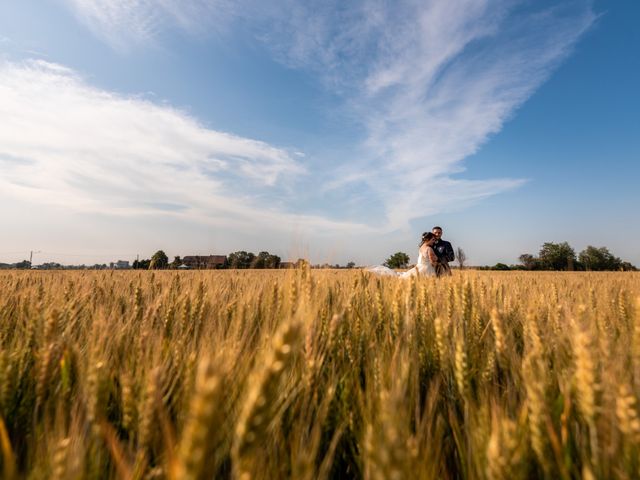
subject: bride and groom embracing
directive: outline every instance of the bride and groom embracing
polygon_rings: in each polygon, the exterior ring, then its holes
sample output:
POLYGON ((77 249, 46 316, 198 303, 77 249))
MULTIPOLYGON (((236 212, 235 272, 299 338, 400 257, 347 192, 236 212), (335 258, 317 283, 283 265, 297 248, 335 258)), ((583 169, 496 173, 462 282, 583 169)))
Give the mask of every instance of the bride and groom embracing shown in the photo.
POLYGON ((451 275, 451 269, 448 263, 455 259, 453 248, 451 243, 442 239, 442 228, 438 226, 434 226, 431 232, 424 232, 419 246, 418 257, 418 261, 414 267, 404 272, 399 273, 385 266, 378 266, 367 269, 371 272, 382 275, 396 276, 402 278, 408 278, 414 276, 437 277, 451 275))

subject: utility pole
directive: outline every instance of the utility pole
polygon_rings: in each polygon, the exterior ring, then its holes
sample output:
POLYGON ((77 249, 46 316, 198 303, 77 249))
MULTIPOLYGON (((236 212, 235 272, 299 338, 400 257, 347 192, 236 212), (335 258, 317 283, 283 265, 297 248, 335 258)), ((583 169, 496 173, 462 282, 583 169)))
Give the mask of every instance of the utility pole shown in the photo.
POLYGON ((31 267, 33 265, 32 262, 33 254, 36 253, 41 253, 41 251, 32 251, 34 250, 30 251, 30 258, 29 262, 31 267))

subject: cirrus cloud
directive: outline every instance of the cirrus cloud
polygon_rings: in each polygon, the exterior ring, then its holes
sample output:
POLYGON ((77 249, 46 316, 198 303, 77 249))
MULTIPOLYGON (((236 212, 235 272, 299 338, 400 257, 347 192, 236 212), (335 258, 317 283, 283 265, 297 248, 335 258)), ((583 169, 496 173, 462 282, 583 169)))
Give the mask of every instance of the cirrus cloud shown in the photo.
POLYGON ((286 8, 274 11, 266 39, 276 58, 292 66, 316 72, 326 86, 340 92, 350 115, 361 123, 366 133, 360 144, 362 155, 339 165, 334 175, 327 174, 326 189, 342 191, 343 196, 355 188, 368 191, 385 205, 387 229, 404 228, 413 219, 468 205, 474 201, 519 187, 525 179, 461 179, 465 169, 464 160, 476 153, 495 134, 501 131, 505 124, 570 54, 578 41, 597 19, 589 1, 570 0, 541 7, 527 2, 507 0, 402 1, 364 0, 345 5, 337 0, 302 2, 283 0, 286 8))
POLYGON ((58 65, 41 63, 3 64, 0 70, 0 113, 11 120, 0 134, 3 185, 16 194, 53 200, 71 207, 127 214, 161 212, 246 230, 256 227, 257 218, 266 226, 305 225, 318 231, 360 233, 406 230, 412 220, 463 206, 520 187, 526 180, 517 178, 464 178, 465 162, 496 134, 571 53, 579 40, 597 19, 589 0, 568 0, 544 5, 516 0, 453 0, 447 1, 327 0, 259 2, 252 0, 182 0, 64 0, 82 22, 117 50, 156 40, 165 29, 181 29, 195 33, 211 30, 252 37, 262 44, 276 61, 308 73, 343 100, 342 113, 364 134, 347 147, 358 155, 348 157, 305 158, 304 169, 298 156, 282 148, 206 128, 189 115, 173 108, 93 88, 74 72, 58 65), (33 172, 45 172, 46 180, 34 180, 33 172))
POLYGON ((199 222, 243 229, 261 227, 289 229, 299 225, 332 230, 360 227, 308 215, 295 215, 279 209, 276 200, 266 204, 262 199, 266 194, 274 200, 289 193, 286 184, 306 173, 298 154, 261 142, 206 128, 186 113, 167 106, 98 89, 89 85, 75 72, 60 65, 39 61, 18 63, 0 62, 0 115, 4 120, 0 135, 0 184, 4 192, 37 203, 59 206, 69 210, 112 215, 179 215, 199 222))

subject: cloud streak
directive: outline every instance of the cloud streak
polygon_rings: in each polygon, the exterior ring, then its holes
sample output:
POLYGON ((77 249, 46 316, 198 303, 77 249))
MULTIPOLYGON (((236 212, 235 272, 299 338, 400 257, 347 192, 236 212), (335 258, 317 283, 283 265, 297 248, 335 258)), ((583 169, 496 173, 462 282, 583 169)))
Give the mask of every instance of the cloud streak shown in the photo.
POLYGON ((122 216, 177 215, 201 223, 245 230, 259 228, 286 232, 296 227, 321 228, 331 231, 364 228, 355 224, 337 222, 310 215, 293 215, 261 199, 286 195, 286 186, 306 172, 295 153, 261 142, 206 128, 184 112, 165 106, 100 90, 89 85, 75 72, 60 65, 39 61, 19 63, 0 62, 0 115, 4 120, 0 135, 0 186, 4 193, 33 202, 61 207, 70 211, 122 216))
POLYGON ((85 24, 98 36, 118 50, 128 50, 131 45, 148 44, 165 30, 177 27, 191 33, 203 33, 207 28, 214 27, 224 31, 227 19, 232 18, 236 9, 233 3, 226 0, 186 0, 182 1, 166 0, 65 0, 81 22, 85 24))
POLYGON ((570 1, 544 8, 522 2, 499 0, 416 1, 390 2, 372 0, 356 2, 345 8, 340 2, 289 2, 287 8, 275 15, 273 33, 268 39, 278 58, 285 58, 285 62, 318 72, 328 85, 344 92, 345 102, 354 117, 361 119, 367 133, 361 145, 364 151, 359 160, 343 165, 337 177, 327 179, 327 188, 347 190, 363 183, 382 200, 386 207, 387 229, 404 228, 410 220, 516 188, 525 182, 521 179, 462 179, 463 160, 476 153, 491 136, 499 132, 514 113, 540 86, 569 54, 579 39, 595 23, 596 17, 587 1, 570 1))
MULTIPOLYGON (((137 205, 144 212, 152 205, 171 205, 166 211, 204 212, 208 203, 201 200, 210 190, 215 194, 244 185, 246 178, 261 185, 255 192, 278 198, 284 208, 273 213, 275 219, 303 193, 308 202, 326 206, 322 212, 330 226, 340 205, 325 201, 332 196, 348 200, 355 192, 366 201, 354 202, 349 218, 371 219, 370 199, 380 206, 375 224, 378 231, 406 229, 412 220, 469 204, 518 187, 526 180, 506 178, 463 178, 466 160, 494 136, 569 54, 596 19, 588 0, 567 0, 548 7, 515 0, 388 1, 282 0, 276 2, 181 0, 66 0, 80 20, 116 48, 153 40, 166 28, 179 28, 189 32, 233 30, 251 35, 265 44, 278 62, 315 74, 326 88, 335 91, 344 99, 344 110, 366 131, 363 138, 354 139, 359 157, 342 162, 309 162, 308 169, 315 181, 313 190, 302 192, 273 188, 279 179, 298 173, 298 162, 287 152, 256 142, 208 130, 180 112, 90 89, 71 72, 53 71, 59 67, 35 65, 12 72, 33 72, 70 95, 71 104, 81 118, 95 115, 84 107, 85 96, 101 115, 105 132, 96 138, 78 118, 67 126, 74 136, 66 138, 67 144, 91 137, 94 150, 87 145, 74 147, 74 165, 65 178, 66 185, 83 185, 100 176, 105 196, 111 190, 131 189, 131 199, 137 188, 112 172, 131 170, 133 176, 143 168, 163 173, 144 175, 145 191, 153 192, 151 203, 137 205), (178 173, 186 182, 174 188, 164 185, 160 177, 178 173), (120 130, 108 126, 123 123, 136 135, 128 142, 119 141, 120 130), (83 147, 91 150, 93 160, 89 173, 80 158, 83 147), (106 166, 106 158, 128 159, 116 165, 106 166), (190 184, 188 195, 180 189, 190 184)), ((32 148, 8 154, 31 159, 46 148, 34 152, 32 148)), ((50 110, 73 110, 61 101, 50 110)), ((305 221, 316 226, 320 216, 307 216, 305 221)), ((52 138, 65 137, 67 131, 52 133, 52 138)), ((247 219, 255 212, 248 207, 247 219)))

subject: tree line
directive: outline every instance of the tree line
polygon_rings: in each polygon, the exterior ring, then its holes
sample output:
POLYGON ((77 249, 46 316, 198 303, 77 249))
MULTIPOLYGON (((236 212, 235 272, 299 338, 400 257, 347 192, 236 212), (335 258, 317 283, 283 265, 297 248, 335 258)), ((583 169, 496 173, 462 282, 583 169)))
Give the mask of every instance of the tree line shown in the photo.
MULTIPOLYGON (((519 256, 520 265, 509 265, 499 262, 492 266, 473 267, 482 270, 517 270, 580 271, 638 271, 636 267, 628 261, 624 261, 610 252, 607 247, 600 247, 588 246, 577 254, 573 247, 567 242, 556 243, 552 242, 545 242, 540 249, 537 256, 527 253, 519 256)), ((405 268, 409 265, 410 256, 403 252, 396 252, 384 261, 384 265, 393 268, 405 268)), ((464 268, 466 264, 466 253, 459 247, 456 252, 456 258, 459 268, 464 268)))
POLYGON ((527 253, 519 256, 520 264, 510 266, 503 263, 498 263, 492 267, 484 267, 485 269, 500 270, 539 270, 562 271, 637 271, 636 267, 629 262, 623 260, 611 253, 607 247, 600 247, 588 246, 578 254, 567 242, 556 243, 550 242, 545 242, 540 249, 537 256, 527 253))
MULTIPOLYGON (((281 262, 281 258, 266 251, 259 252, 257 255, 251 252, 241 251, 237 251, 226 256, 224 263, 217 267, 223 269, 229 268, 234 269, 274 269, 279 268, 281 262)), ((173 261, 169 262, 169 258, 163 250, 159 250, 149 259, 135 260, 132 265, 132 269, 176 269, 183 265, 183 259, 179 256, 175 256, 173 261)))

